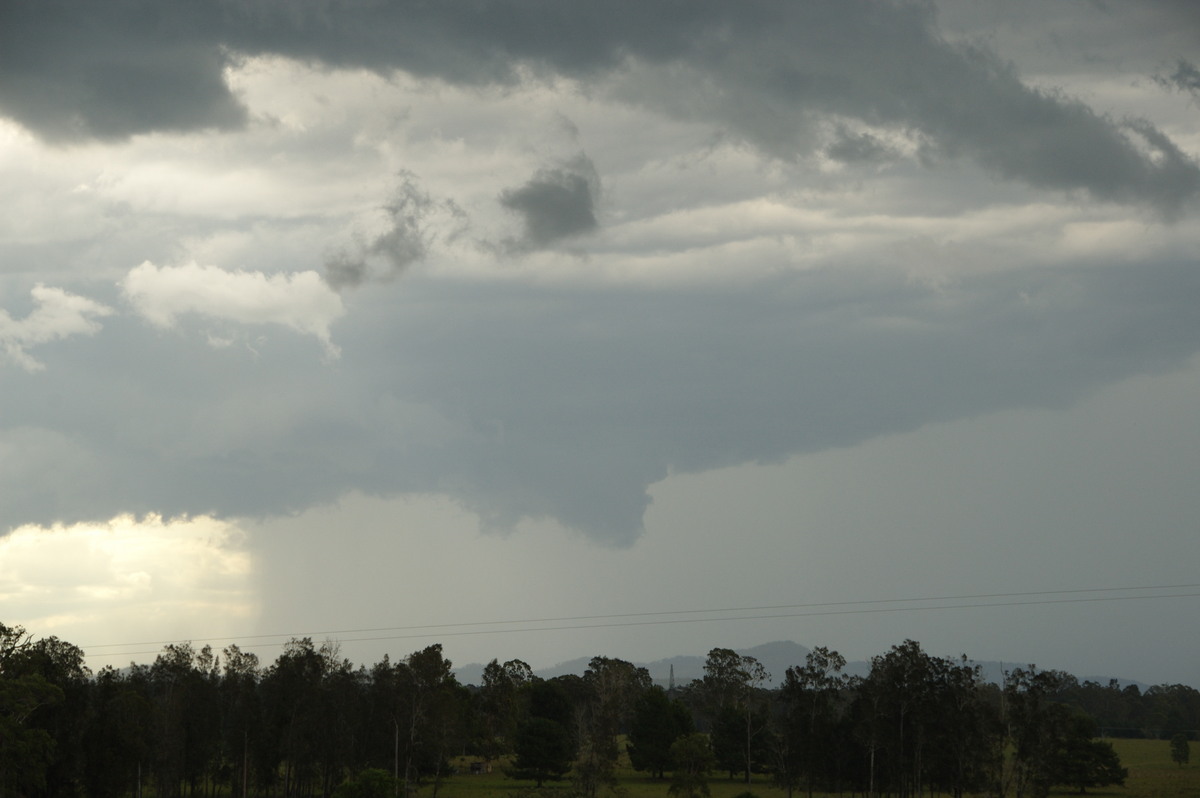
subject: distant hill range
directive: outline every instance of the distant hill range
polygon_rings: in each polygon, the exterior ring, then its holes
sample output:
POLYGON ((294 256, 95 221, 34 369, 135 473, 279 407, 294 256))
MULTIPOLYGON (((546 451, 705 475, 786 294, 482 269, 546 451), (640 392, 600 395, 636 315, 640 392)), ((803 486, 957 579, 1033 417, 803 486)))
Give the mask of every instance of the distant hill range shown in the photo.
MULTIPOLYGON (((791 641, 778 641, 743 649, 735 649, 738 654, 752 656, 760 662, 772 676, 771 684, 776 686, 782 683, 787 668, 804 664, 809 648, 791 641)), ((634 662, 637 666, 646 668, 655 683, 667 686, 673 673, 675 684, 681 686, 703 677, 707 652, 702 655, 682 655, 650 662, 634 662)), ((583 675, 592 657, 581 657, 546 668, 535 670, 535 674, 546 679, 568 674, 583 675)), ((968 660, 971 664, 980 666, 985 681, 1002 684, 1004 673, 1016 667, 1026 667, 1029 663, 968 660)), ((458 681, 463 684, 479 684, 482 679, 483 664, 473 663, 453 669, 458 681)), ((866 676, 871 669, 868 661, 850 661, 844 670, 849 675, 866 676)), ((1112 677, 1078 677, 1081 681, 1090 680, 1106 686, 1112 677)), ((1142 689, 1148 686, 1143 683, 1121 678, 1116 678, 1121 687, 1133 684, 1142 689)))

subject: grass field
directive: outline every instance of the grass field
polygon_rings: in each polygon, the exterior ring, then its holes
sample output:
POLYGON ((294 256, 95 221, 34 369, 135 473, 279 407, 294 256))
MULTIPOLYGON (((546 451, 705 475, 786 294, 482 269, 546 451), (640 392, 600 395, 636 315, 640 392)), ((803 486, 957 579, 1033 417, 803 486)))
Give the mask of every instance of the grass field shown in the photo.
MULTIPOLYGON (((1090 790, 1087 795, 1103 798, 1200 798, 1200 752, 1193 751, 1193 762, 1181 768, 1171 761, 1168 741, 1159 740, 1118 740, 1111 741, 1129 775, 1125 787, 1109 787, 1090 790)), ((501 768, 497 767, 492 774, 474 775, 459 775, 445 781, 439 791, 438 798, 521 798, 534 793, 532 783, 516 781, 506 778, 501 768)), ((740 781, 730 781, 724 775, 716 775, 710 780, 711 798, 734 798, 748 791, 760 798, 786 798, 785 791, 772 786, 766 776, 756 776, 749 787, 740 781)), ((618 774, 617 798, 667 798, 669 780, 655 780, 624 767, 618 774)), ((570 794, 568 782, 548 785, 539 794, 546 797, 570 794)), ((1052 797, 1078 796, 1078 791, 1053 791, 1052 797)), ((428 785, 422 792, 430 792, 428 785)))
POLYGON ((1182 767, 1171 761, 1169 742, 1164 740, 1126 740, 1116 739, 1111 741, 1129 775, 1125 787, 1104 788, 1091 794, 1119 796, 1123 798, 1200 798, 1200 753, 1194 743, 1191 763, 1182 767))

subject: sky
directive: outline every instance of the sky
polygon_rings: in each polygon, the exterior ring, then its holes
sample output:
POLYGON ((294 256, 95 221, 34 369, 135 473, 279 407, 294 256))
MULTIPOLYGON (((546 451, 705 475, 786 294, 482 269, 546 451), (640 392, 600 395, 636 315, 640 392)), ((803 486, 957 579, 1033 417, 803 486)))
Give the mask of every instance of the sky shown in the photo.
POLYGON ((165 642, 243 646, 270 663, 289 636, 334 640, 359 665, 440 643, 455 664, 521 658, 537 668, 597 654, 641 661, 789 639, 864 660, 912 638, 934 656, 967 656, 1154 683, 1200 684, 1200 490, 1200 7, 1189 0, 925 0, 714 0, 242 1, 181 3, 0 0, 0 622, 81 645, 94 668, 150 660, 165 642))

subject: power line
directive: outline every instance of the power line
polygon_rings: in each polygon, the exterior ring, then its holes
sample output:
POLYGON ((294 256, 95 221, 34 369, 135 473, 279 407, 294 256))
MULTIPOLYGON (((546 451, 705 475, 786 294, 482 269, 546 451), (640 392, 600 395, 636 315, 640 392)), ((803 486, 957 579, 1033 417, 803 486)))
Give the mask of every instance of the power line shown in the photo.
MULTIPOLYGON (((924 601, 956 601, 960 600, 1111 592, 1200 588, 1200 584, 1182 584, 1017 592, 884 599, 749 606, 705 609, 648 611, 632 613, 608 614, 433 624, 266 634, 243 636, 237 639, 250 639, 308 637, 323 635, 356 634, 379 632, 453 628, 469 626, 482 626, 600 620, 668 615, 703 614, 731 612, 750 612, 808 608, 905 603, 924 601)), ((121 647, 164 644, 177 641, 158 640, 94 645, 90 648, 121 647)), ((195 638, 191 642, 212 642, 235 639, 231 637, 195 638)))
MULTIPOLYGON (((507 634, 675 624, 901 612, 917 612, 941 610, 1192 597, 1200 596, 1198 592, 1143 595, 1082 595, 1158 590, 1180 590, 1200 588, 1200 583, 979 594, 755 606, 501 620, 318 631, 193 639, 188 642, 205 643, 225 641, 277 639, 271 641, 238 646, 245 649, 274 647, 294 638, 325 636, 372 634, 378 632, 400 632, 404 634, 344 638, 337 641, 345 643, 427 638, 436 630, 439 637, 453 637, 489 634, 507 634), (1025 600, 975 602, 979 599, 1018 599, 1035 596, 1067 596, 1075 597, 1025 600), (934 602, 974 602, 901 607, 892 605, 934 602), (813 610, 805 612, 776 612, 780 610, 813 610), (657 616, 707 616, 703 617, 661 617, 657 616), (732 616, 728 613, 753 613, 732 616)), ((89 649, 163 646, 179 640, 95 644, 89 649)), ((125 651, 88 654, 93 657, 155 655, 159 650, 125 651)))

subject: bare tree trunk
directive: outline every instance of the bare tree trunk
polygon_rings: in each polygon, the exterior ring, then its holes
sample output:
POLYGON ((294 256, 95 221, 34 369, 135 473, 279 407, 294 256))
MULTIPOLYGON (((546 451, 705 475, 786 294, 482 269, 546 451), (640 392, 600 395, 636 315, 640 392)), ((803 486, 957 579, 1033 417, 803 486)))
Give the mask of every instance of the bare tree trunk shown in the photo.
POLYGON ((405 798, 409 798, 411 791, 411 779, 413 752, 415 748, 417 723, 417 706, 415 701, 410 721, 408 748, 406 756, 404 775, 404 792, 405 798))
POLYGON ((244 731, 243 759, 242 774, 242 798, 247 798, 248 772, 248 731, 244 731))
POLYGON ((752 712, 749 697, 747 697, 746 706, 746 753, 744 777, 744 783, 749 785, 751 780, 751 771, 752 749, 751 738, 752 740, 752 712))
POLYGON ((875 780, 875 757, 876 749, 873 742, 870 749, 869 766, 869 777, 868 794, 871 798, 875 798, 875 788, 874 784, 875 780))

